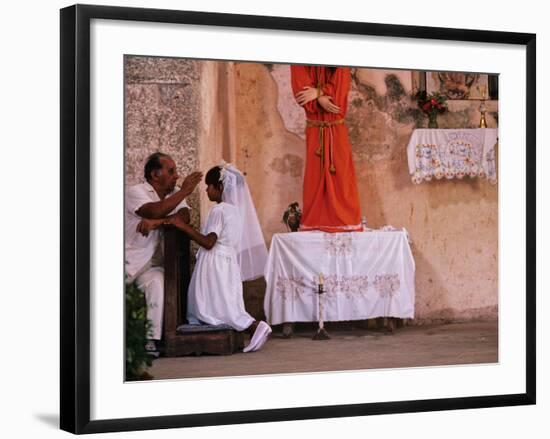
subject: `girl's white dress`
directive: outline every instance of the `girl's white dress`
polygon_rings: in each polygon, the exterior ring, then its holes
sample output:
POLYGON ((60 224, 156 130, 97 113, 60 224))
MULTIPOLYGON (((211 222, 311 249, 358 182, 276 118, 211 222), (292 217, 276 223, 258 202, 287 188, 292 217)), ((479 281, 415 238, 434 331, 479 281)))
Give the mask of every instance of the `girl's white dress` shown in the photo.
POLYGON ((222 202, 213 207, 209 212, 202 232, 205 236, 213 232, 217 234, 217 242, 209 251, 201 247, 197 254, 197 261, 193 272, 188 291, 188 300, 187 317, 190 324, 202 322, 214 325, 227 324, 240 331, 246 329, 254 322, 254 318, 247 313, 244 306, 243 291, 240 268, 237 259, 237 248, 242 232, 242 223, 238 209, 234 205, 222 202))

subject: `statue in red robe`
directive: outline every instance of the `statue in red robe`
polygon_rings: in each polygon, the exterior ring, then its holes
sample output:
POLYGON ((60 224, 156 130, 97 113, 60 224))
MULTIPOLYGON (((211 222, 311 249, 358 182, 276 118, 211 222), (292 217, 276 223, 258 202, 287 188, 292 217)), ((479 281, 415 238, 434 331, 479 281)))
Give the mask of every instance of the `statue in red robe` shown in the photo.
POLYGON ((360 207, 355 170, 346 124, 344 120, 347 110, 347 101, 351 80, 350 68, 343 67, 307 66, 291 65, 291 78, 293 93, 298 103, 304 108, 306 115, 306 143, 307 147, 303 191, 303 212, 300 230, 320 230, 328 232, 362 231, 360 207))

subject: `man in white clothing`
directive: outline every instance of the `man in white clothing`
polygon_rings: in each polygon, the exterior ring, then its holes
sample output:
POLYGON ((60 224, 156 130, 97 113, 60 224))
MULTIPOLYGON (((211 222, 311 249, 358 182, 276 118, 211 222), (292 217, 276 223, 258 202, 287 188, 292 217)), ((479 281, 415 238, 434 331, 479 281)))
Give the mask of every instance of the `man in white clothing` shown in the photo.
POLYGON ((202 173, 195 172, 186 177, 180 189, 176 185, 178 178, 175 162, 169 155, 158 152, 149 156, 144 168, 144 177, 146 182, 129 187, 126 191, 125 202, 125 245, 126 283, 135 282, 138 288, 144 292, 147 304, 147 315, 152 323, 152 335, 146 346, 147 352, 156 357, 158 353, 155 341, 161 340, 164 296, 163 243, 161 225, 166 222, 166 218, 177 215, 189 224, 189 207, 185 200, 193 191, 202 178, 202 173))

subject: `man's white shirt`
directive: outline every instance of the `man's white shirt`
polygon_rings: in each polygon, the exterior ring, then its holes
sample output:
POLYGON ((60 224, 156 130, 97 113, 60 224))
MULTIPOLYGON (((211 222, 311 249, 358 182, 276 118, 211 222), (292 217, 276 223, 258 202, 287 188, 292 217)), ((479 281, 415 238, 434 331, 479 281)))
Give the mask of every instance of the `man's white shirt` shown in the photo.
MULTIPOLYGON (((153 265, 162 265, 162 232, 161 227, 150 232, 147 237, 136 231, 138 223, 143 219, 136 213, 144 204, 161 201, 158 195, 152 186, 147 182, 129 187, 126 191, 125 198, 125 261, 127 280, 132 280, 151 260, 153 265)), ((189 208, 185 198, 169 215, 173 214, 184 208, 189 208)), ((166 197, 168 197, 179 191, 178 186, 166 197)))

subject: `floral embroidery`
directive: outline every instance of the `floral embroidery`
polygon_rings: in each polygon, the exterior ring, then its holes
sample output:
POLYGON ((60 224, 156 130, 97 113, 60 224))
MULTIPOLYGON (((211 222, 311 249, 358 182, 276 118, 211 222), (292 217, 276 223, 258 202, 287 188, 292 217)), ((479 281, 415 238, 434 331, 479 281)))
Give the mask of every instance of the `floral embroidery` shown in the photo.
MULTIPOLYGON (((324 276, 324 290, 327 298, 341 295, 348 299, 352 299, 360 295, 366 295, 369 287, 369 280, 367 275, 336 275, 333 274, 324 276)), ((276 289, 284 301, 293 300, 300 296, 317 294, 318 279, 317 275, 312 278, 311 283, 306 282, 303 276, 290 276, 288 277, 278 277, 276 283, 276 289)))
MULTIPOLYGON (((366 295, 368 290, 369 282, 367 275, 350 275, 352 276, 330 274, 325 276, 324 290, 328 297, 329 296, 344 295, 348 300, 358 295, 366 295)), ((318 280, 315 278, 314 282, 318 280)))
POLYGON ((352 252, 352 238, 351 234, 347 233, 337 233, 333 234, 329 233, 324 233, 324 243, 325 249, 329 254, 337 256, 350 256, 352 252))
POLYGON ((380 297, 385 298, 393 298, 399 290, 400 286, 400 280, 398 274, 385 274, 383 275, 376 275, 374 282, 375 287, 380 297))
POLYGON ((419 143, 415 145, 415 170, 412 176, 412 181, 416 184, 426 181, 430 181, 434 177, 439 180, 444 177, 448 179, 456 178, 461 179, 467 176, 488 178, 491 183, 496 183, 496 169, 494 157, 494 145, 484 146, 484 135, 478 130, 442 130, 441 136, 444 136, 437 145, 432 143, 419 143))
POLYGON ((294 299, 296 295, 302 295, 306 290, 306 286, 303 276, 290 276, 288 277, 278 277, 276 283, 276 289, 280 294, 284 301, 290 300, 294 299))

